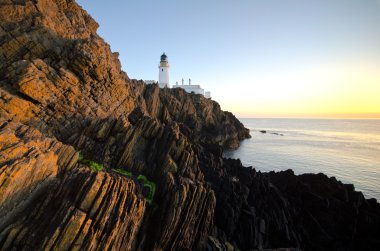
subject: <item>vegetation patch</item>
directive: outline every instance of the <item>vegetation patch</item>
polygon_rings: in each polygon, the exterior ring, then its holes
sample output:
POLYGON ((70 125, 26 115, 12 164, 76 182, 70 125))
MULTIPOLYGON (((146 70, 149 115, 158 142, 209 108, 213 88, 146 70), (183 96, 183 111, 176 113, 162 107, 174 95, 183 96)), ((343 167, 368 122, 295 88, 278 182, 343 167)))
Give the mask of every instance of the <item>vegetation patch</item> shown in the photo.
POLYGON ((103 165, 93 161, 85 158, 81 152, 79 152, 79 157, 78 162, 87 166, 92 170, 96 172, 104 170, 103 169, 103 165))
POLYGON ((130 177, 134 176, 133 175, 131 172, 121 169, 112 169, 112 171, 113 171, 120 174, 130 177))
MULTIPOLYGON (((147 194, 145 199, 149 205, 152 205, 156 189, 156 184, 152 181, 148 180, 148 179, 146 176, 142 175, 138 175, 137 178, 138 181, 142 184, 144 188, 148 188, 148 194, 147 194)), ((119 174, 124 175, 128 177, 134 177, 134 176, 131 172, 121 169, 113 169, 111 170, 119 174)))
POLYGON ((138 175, 137 179, 141 182, 142 182, 143 186, 148 188, 149 190, 148 194, 146 198, 146 200, 150 206, 152 204, 154 196, 156 189, 156 185, 153 181, 149 181, 146 176, 142 175, 138 175))
MULTIPOLYGON (((145 176, 140 174, 136 177, 138 181, 142 184, 144 188, 148 188, 148 192, 145 198, 147 203, 152 206, 154 196, 156 191, 156 184, 152 181, 151 181, 145 176)), ((93 161, 85 158, 81 152, 79 152, 79 157, 78 162, 87 166, 92 170, 96 172, 104 170, 103 169, 103 165, 93 161)), ((128 177, 135 177, 132 172, 127 171, 122 169, 110 169, 114 172, 128 177)))

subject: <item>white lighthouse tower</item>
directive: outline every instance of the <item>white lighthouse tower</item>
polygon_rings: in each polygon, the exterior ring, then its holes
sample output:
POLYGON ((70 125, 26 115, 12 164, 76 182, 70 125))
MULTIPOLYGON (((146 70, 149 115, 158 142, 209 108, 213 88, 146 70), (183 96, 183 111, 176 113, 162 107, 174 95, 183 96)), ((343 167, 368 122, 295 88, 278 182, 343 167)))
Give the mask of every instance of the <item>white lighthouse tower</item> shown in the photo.
POLYGON ((161 56, 161 58, 159 68, 159 79, 158 84, 159 82, 159 87, 162 88, 166 87, 170 88, 169 79, 169 68, 170 68, 167 57, 164 52, 161 56))

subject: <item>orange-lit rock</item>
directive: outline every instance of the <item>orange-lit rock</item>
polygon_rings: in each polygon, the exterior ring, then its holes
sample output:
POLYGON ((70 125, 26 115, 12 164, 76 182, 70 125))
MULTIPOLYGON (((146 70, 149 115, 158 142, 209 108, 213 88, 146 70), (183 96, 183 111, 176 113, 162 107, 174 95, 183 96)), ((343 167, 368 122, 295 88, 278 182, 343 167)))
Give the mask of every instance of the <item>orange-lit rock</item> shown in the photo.
POLYGON ((361 194, 342 184, 326 177, 314 176, 296 176, 287 172, 278 174, 262 174, 242 166, 239 161, 222 159, 222 147, 237 148, 241 139, 249 138, 249 131, 231 113, 222 111, 218 103, 195 94, 189 94, 180 89, 159 89, 157 85, 144 85, 143 81, 131 80, 121 68, 117 53, 111 52, 109 45, 95 33, 99 25, 73 0, 3 0, 0 7, 0 249, 58 250, 63 249, 104 250, 203 250, 208 247, 214 250, 246 250, 276 247, 325 249, 335 237, 337 249, 343 250, 355 247, 369 249, 378 247, 380 214, 379 204, 371 200, 364 200, 361 194), (139 175, 145 176, 157 186, 151 206, 146 202, 147 189, 139 175), (78 161, 80 151, 86 159, 102 165, 104 170, 96 172, 78 161), (319 189, 318 182, 328 185, 340 193, 332 197, 319 189), (333 205, 328 214, 321 214, 313 208, 325 208, 325 204, 333 205), (133 172, 132 176, 115 173, 115 168, 133 172), (332 214, 338 218, 341 211, 345 212, 341 219, 329 219, 332 214), (340 227, 336 231, 332 227, 336 222, 340 227), (308 220, 316 224, 299 223, 308 220), (348 222, 348 229, 341 222, 348 222))

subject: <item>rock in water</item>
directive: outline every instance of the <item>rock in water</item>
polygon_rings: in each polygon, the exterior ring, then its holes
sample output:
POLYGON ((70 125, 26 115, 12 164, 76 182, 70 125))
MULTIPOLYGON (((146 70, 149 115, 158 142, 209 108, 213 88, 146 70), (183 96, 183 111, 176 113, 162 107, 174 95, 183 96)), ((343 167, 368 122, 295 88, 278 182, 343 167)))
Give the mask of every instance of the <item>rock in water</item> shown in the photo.
POLYGON ((250 137, 249 132, 231 113, 222 111, 217 102, 177 89, 161 89, 156 85, 145 85, 142 81, 132 80, 121 69, 117 53, 112 53, 108 44, 95 33, 99 25, 79 6, 72 0, 2 0, 0 7, 0 249, 31 249, 154 250, 245 250, 267 248, 301 248, 307 250, 330 250, 379 249, 379 203, 366 199, 351 187, 322 175, 308 175, 296 176, 290 172, 264 174, 242 166, 238 160, 222 159, 223 148, 237 148, 241 140, 250 137))

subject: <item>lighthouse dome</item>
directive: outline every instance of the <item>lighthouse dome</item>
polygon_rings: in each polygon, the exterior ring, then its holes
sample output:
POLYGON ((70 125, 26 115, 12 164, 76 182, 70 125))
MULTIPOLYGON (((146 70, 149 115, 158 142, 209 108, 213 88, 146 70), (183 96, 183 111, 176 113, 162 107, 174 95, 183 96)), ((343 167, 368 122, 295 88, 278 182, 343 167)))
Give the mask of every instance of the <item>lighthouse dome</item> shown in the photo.
POLYGON ((165 53, 164 52, 161 56, 161 61, 166 61, 167 63, 167 60, 168 62, 167 57, 165 53))

